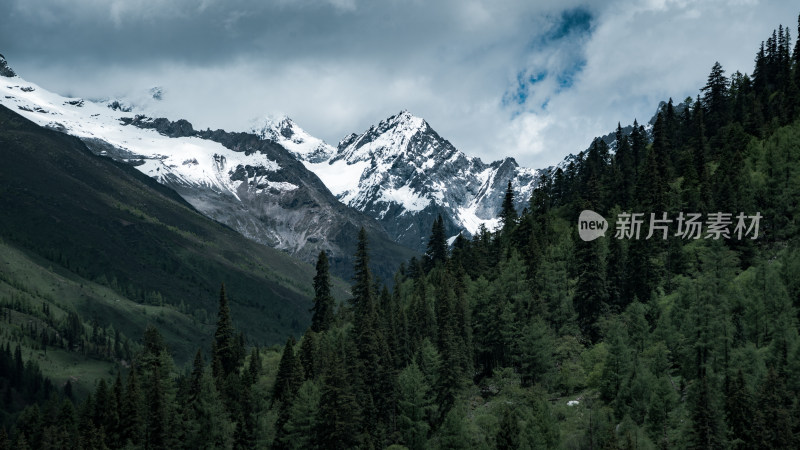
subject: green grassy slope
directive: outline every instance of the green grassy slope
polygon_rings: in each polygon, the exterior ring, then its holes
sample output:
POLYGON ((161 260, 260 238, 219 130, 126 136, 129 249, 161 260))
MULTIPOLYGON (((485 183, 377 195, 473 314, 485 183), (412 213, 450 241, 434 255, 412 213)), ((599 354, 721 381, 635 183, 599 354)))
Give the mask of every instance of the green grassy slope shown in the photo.
POLYGON ((237 326, 256 343, 282 342, 288 334, 302 332, 308 324, 313 268, 277 251, 251 242, 232 230, 203 216, 172 192, 134 169, 91 154, 78 139, 40 127, 5 108, 0 106, 0 236, 7 244, 0 247, 5 265, 13 267, 11 278, 26 289, 39 289, 80 312, 84 319, 95 317, 101 322, 112 323, 133 338, 139 337, 144 324, 161 316, 165 326, 159 326, 180 360, 188 359, 194 348, 207 345, 208 327, 214 324, 220 282, 225 282, 237 326), (173 306, 150 311, 141 304, 151 307, 173 306))

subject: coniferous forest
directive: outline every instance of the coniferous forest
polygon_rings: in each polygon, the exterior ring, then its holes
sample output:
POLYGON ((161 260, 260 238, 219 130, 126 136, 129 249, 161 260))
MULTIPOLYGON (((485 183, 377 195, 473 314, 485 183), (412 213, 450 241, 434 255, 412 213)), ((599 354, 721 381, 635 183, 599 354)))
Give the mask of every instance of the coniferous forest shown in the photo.
MULTIPOLYGON (((98 352, 115 361, 126 360, 110 378, 99 377, 93 392, 81 397, 44 376, 34 361, 24 360, 19 344, 0 347, 0 406, 3 410, 0 449, 102 448, 447 449, 800 448, 800 84, 800 45, 794 44, 789 28, 781 25, 758 48, 752 74, 730 73, 715 63, 696 97, 662 103, 651 129, 635 122, 631 130, 619 127, 612 143, 599 139, 567 164, 543 173, 526 209, 514 210, 514 192, 509 185, 497 230, 483 229, 471 239, 459 236, 449 246, 441 216, 433 225, 426 254, 405 263, 391 280, 378 280, 370 271, 370 243, 361 230, 349 299, 339 303, 332 293, 328 256, 322 252, 317 261, 311 324, 302 336, 288 336, 284 346, 254 346, 236 328, 223 284, 211 346, 199 347, 191 366, 177 366, 157 326, 148 326, 138 342, 111 335, 82 339, 87 352, 98 352), (579 238, 576 220, 582 210, 593 210, 609 220, 606 236, 588 242, 579 238), (631 213, 645 213, 640 237, 615 236, 631 213), (679 230, 677 218, 691 213, 702 216, 703 232, 691 237, 679 230), (648 238, 650 212, 672 219, 662 239, 661 228, 648 238), (727 231, 714 234, 707 219, 730 213, 727 231), (737 230, 736 216, 760 217, 759 229, 737 230)), ((58 343, 71 348, 69 326, 59 325, 58 343)), ((55 337, 20 334, 17 340, 44 339, 45 348, 55 337)))

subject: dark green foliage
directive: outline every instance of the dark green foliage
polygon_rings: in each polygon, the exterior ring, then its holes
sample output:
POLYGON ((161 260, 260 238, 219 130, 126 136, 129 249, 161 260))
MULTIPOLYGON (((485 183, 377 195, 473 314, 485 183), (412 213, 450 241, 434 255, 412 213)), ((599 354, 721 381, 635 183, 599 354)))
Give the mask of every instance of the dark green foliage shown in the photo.
POLYGON ((599 333, 597 329, 597 321, 605 307, 608 300, 608 293, 606 281, 606 269, 600 241, 582 242, 578 242, 578 283, 574 299, 575 310, 578 314, 578 322, 583 333, 593 342, 599 338, 599 333))
POLYGON ((212 357, 220 362, 222 372, 213 374, 215 377, 224 378, 238 370, 241 361, 243 348, 238 344, 234 329, 227 297, 224 284, 223 284, 220 290, 219 299, 219 308, 216 331, 214 335, 215 351, 212 357))
POLYGON ((127 379, 97 381, 94 391, 76 407, 47 388, 34 360, 52 352, 70 347, 72 353, 100 348, 114 330, 87 321, 50 301, 23 307, 17 298, 0 306, 0 322, 13 324, 15 343, 0 345, 0 385, 7 436, 0 432, 0 447, 26 447, 119 448, 437 448, 797 448, 800 431, 800 341, 798 319, 800 301, 798 221, 800 190, 800 109, 792 89, 800 58, 790 51, 789 31, 781 26, 759 51, 753 78, 736 72, 728 80, 716 64, 700 98, 660 106, 650 143, 644 126, 616 127, 615 155, 601 138, 562 168, 543 172, 526 211, 501 210, 504 228, 493 233, 483 227, 471 240, 458 237, 448 257, 441 217, 435 220, 428 253, 397 273, 390 288, 373 279, 366 232, 358 233, 351 301, 334 314, 325 254, 319 256, 312 323, 299 346, 291 337, 284 347, 252 347, 245 359, 245 340, 234 328, 224 291, 208 364, 198 351, 191 369, 176 369, 165 339, 154 325, 146 328, 141 346, 133 346, 127 379), (682 212, 762 213, 759 240, 648 238, 645 224, 638 239, 616 239, 612 230, 621 212, 682 212), (576 238, 575 219, 581 209, 593 209, 611 221, 606 237, 588 243, 576 238), (63 345, 19 325, 22 312, 61 333, 63 345), (59 314, 59 323, 46 321, 59 314))
POLYGON ((710 384, 707 376, 701 376, 692 387, 690 394, 690 408, 691 428, 689 432, 689 448, 698 449, 720 449, 726 447, 721 411, 717 404, 714 388, 710 384))
POLYGON ((362 407, 357 401, 343 361, 339 355, 335 355, 332 359, 324 381, 319 404, 318 419, 314 428, 313 439, 314 445, 319 448, 334 449, 347 449, 355 447, 365 441, 361 429, 362 407))
POLYGON ((774 368, 770 368, 758 394, 757 405, 757 414, 755 418, 754 430, 756 439, 756 445, 761 448, 792 448, 796 446, 797 442, 793 434, 793 420, 798 420, 791 417, 791 394, 787 391, 784 379, 774 368))
POLYGON ((729 442, 733 448, 754 448, 756 437, 753 420, 754 407, 753 398, 745 382, 743 373, 740 368, 733 379, 727 382, 725 407, 726 417, 729 433, 729 442))
POLYGON ((400 434, 400 441, 408 448, 413 450, 426 448, 427 437, 430 429, 428 421, 433 411, 431 387, 416 362, 413 362, 400 373, 397 380, 398 398, 398 430, 400 434))
POLYGON ((503 409, 503 411, 500 422, 500 426, 496 436, 497 450, 513 450, 519 448, 520 443, 519 434, 520 434, 519 421, 516 409, 508 406, 503 409))
POLYGON ((499 216, 499 218, 503 226, 503 230, 506 232, 510 232, 510 231, 516 223, 518 215, 514 205, 514 190, 513 192, 511 181, 509 181, 507 187, 499 216))
MULTIPOLYGON (((175 193, 131 166, 93 155, 79 139, 38 126, 0 105, 0 153, 6 162, 0 172, 4 188, 0 201, 0 210, 10 212, 0 224, 0 235, 4 242, 29 254, 46 269, 78 287, 95 283, 134 303, 164 306, 164 321, 174 321, 176 326, 163 332, 181 363, 190 362, 198 342, 208 343, 210 336, 205 324, 212 323, 198 311, 215 311, 219 280, 225 280, 234 291, 228 292, 234 300, 230 305, 234 319, 243 330, 257 342, 279 343, 288 333, 301 331, 309 319, 307 302, 314 268, 298 264, 289 256, 268 247, 257 245, 230 229, 200 214, 175 193), (34 177, 46 178, 48 183, 30 184, 34 177), (187 309, 179 312, 182 300, 187 309), (205 323, 193 323, 193 317, 205 323)), ((94 315, 128 336, 138 336, 144 325, 142 315, 127 302, 108 301, 90 290, 78 290, 62 300, 74 306, 75 313, 88 319, 94 315)), ((85 344, 77 337, 67 334, 75 351, 85 344)))
POLYGON ((447 242, 443 219, 441 215, 438 215, 437 219, 434 221, 426 252, 425 258, 426 271, 429 271, 439 264, 444 264, 447 260, 448 255, 447 242))
POLYGON ((315 332, 324 332, 332 326, 334 319, 335 300, 332 296, 331 291, 328 259, 325 252, 320 252, 316 265, 316 274, 314 278, 314 305, 312 308, 312 318, 311 329, 315 332))
POLYGON ((272 393, 272 402, 290 402, 303 380, 303 372, 301 364, 295 354, 294 347, 296 344, 294 337, 289 337, 284 348, 282 356, 279 364, 275 382, 272 393))

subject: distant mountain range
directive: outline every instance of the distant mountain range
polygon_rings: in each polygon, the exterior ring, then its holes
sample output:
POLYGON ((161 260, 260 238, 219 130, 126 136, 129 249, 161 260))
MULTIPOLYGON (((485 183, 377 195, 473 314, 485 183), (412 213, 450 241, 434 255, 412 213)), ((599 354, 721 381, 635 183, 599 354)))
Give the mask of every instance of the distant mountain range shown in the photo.
MULTIPOLYGON (((499 224, 497 216, 509 181, 513 186, 519 211, 526 205, 541 173, 548 171, 523 168, 511 157, 489 163, 466 155, 439 134, 424 120, 404 110, 359 134, 349 134, 334 147, 306 132, 288 117, 264 120, 248 132, 198 131, 188 121, 149 117, 146 110, 124 100, 91 101, 57 95, 17 76, 2 59, 2 67, 8 79, 3 83, 1 103, 41 125, 79 137, 97 154, 127 163, 174 190, 202 213, 234 229, 249 238, 312 262, 320 250, 329 252, 334 272, 348 278, 355 246, 355 235, 361 227, 368 229, 379 276, 390 277, 400 262, 425 249, 434 219, 441 213, 450 239, 461 233, 471 237, 482 225, 491 230, 499 224)), ((164 92, 158 88, 149 91, 149 102, 159 101, 164 92)))
POLYGON ((417 250, 424 250, 434 220, 438 214, 442 214, 450 237, 462 232, 469 236, 474 234, 482 224, 491 230, 498 225, 497 215, 510 180, 517 196, 518 208, 524 208, 536 183, 537 171, 520 167, 512 157, 486 164, 478 158, 467 156, 438 134, 425 120, 404 110, 359 134, 352 134, 342 139, 335 148, 310 135, 288 118, 275 121, 267 120, 263 127, 253 130, 263 139, 278 143, 289 150, 320 178, 340 201, 376 219, 396 242, 417 250))

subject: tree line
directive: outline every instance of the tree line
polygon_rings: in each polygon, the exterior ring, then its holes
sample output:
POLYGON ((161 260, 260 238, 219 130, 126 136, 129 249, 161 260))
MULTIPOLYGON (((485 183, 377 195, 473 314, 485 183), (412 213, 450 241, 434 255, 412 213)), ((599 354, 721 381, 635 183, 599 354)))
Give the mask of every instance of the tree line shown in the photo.
POLYGON ((629 133, 619 126, 612 143, 599 139, 565 165, 543 172, 525 210, 515 211, 514 191, 509 182, 496 231, 483 228, 471 238, 460 234, 449 247, 441 217, 434 222, 426 253, 403 264, 389 286, 372 275, 366 232, 359 233, 350 298, 341 304, 332 297, 327 254, 321 253, 317 259, 311 325, 298 341, 291 335, 283 347, 251 347, 233 325, 223 285, 212 347, 198 352, 191 369, 177 369, 156 327, 148 327, 129 371, 117 373, 112 384, 100 379, 94 393, 77 404, 57 392, 21 411, 12 429, 0 431, 0 448, 410 448, 797 448, 800 444, 800 337, 798 331, 800 252, 797 224, 800 193, 800 45, 792 47, 789 29, 781 26, 759 47, 752 76, 737 72, 728 77, 717 62, 696 98, 663 103, 650 130, 636 122, 629 133), (757 239, 686 239, 671 230, 667 239, 615 239, 611 233, 590 243, 579 239, 575 218, 586 208, 613 219, 623 212, 762 213, 762 235, 757 239))

